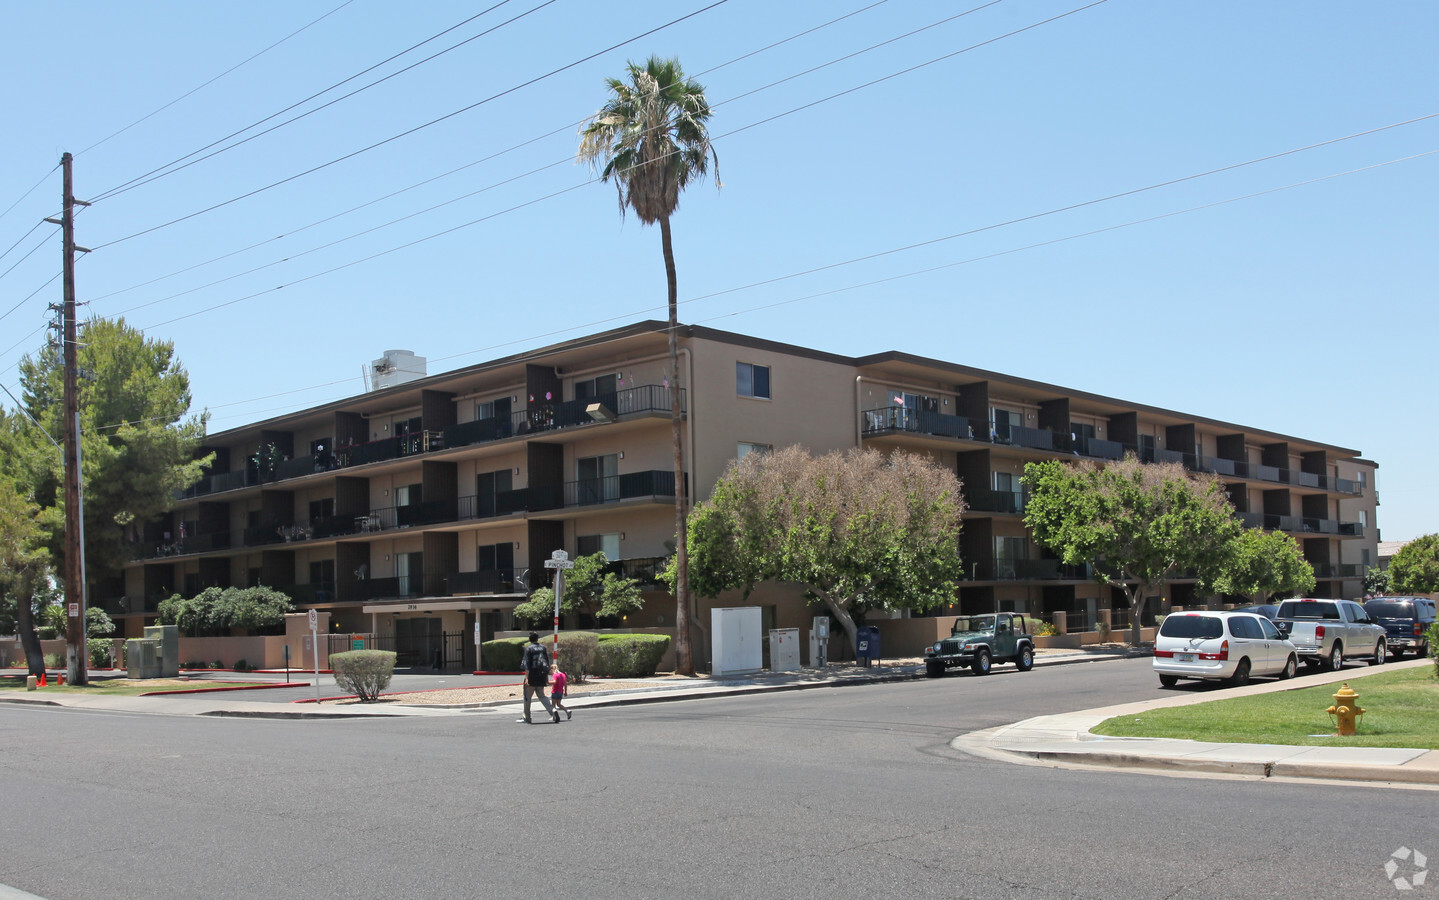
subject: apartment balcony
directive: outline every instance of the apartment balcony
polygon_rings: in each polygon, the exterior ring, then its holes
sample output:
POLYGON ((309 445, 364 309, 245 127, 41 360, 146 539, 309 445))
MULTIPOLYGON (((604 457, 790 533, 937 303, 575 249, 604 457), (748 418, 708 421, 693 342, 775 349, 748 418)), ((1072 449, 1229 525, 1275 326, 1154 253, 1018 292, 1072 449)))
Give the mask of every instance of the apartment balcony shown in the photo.
POLYGON ((408 505, 371 510, 368 516, 357 519, 362 531, 385 530, 454 521, 458 518, 456 501, 437 500, 408 505))
MULTIPOLYGON (((530 435, 584 426, 592 426, 639 414, 670 414, 672 389, 662 385, 644 385, 576 400, 537 404, 503 418, 490 418, 451 426, 442 433, 446 447, 464 446, 505 439, 519 435, 530 435), (589 411, 595 406, 598 417, 589 411)), ((679 393, 682 414, 686 411, 685 391, 679 393)))
POLYGON ((1364 533, 1364 526, 1358 523, 1307 517, 1240 512, 1236 514, 1244 526, 1272 531, 1276 530, 1301 535, 1328 535, 1342 537, 1361 537, 1364 533))
POLYGON ((976 439, 976 434, 969 420, 965 417, 934 412, 926 412, 899 406, 889 406, 862 411, 862 435, 867 437, 898 433, 912 433, 965 439, 969 440, 976 439))
POLYGON ((998 491, 986 489, 966 489, 964 493, 970 511, 998 513, 1023 513, 1027 497, 1023 492, 1013 491, 998 491))
POLYGON ((965 560, 962 580, 969 581, 1087 581, 1093 578, 1093 568, 1087 564, 1071 566, 1056 560, 1007 559, 997 560, 992 557, 965 560))
POLYGON ((673 500, 675 496, 674 472, 667 470, 648 470, 614 476, 569 482, 562 485, 538 485, 523 489, 498 494, 496 498, 497 514, 507 514, 497 510, 539 512, 590 507, 635 500, 673 500))
POLYGON ((504 594, 525 593, 529 591, 529 570, 525 568, 510 568, 512 569, 489 570, 473 572, 458 572, 448 576, 448 586, 450 594, 504 594))
POLYGON ((1363 578, 1365 566, 1358 564, 1311 564, 1316 578, 1322 580, 1363 578))
POLYGON ((654 557, 650 558, 629 558, 610 562, 603 569, 603 573, 612 573, 622 578, 632 579, 638 582, 642 588, 667 588, 660 577, 668 563, 670 557, 654 557))

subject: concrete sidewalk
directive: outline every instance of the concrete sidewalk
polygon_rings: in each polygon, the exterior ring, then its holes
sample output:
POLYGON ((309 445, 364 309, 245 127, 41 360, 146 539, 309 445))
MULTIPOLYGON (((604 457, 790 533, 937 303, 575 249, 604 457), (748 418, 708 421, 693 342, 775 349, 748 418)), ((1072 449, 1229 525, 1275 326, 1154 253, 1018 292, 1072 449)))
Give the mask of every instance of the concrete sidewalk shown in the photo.
MULTIPOLYGON (((1092 735, 1089 729, 1115 716, 1140 715, 1152 709, 1190 705, 1221 699, 1336 684, 1372 673, 1367 667, 1310 675, 1297 679, 1201 693, 1187 693, 1155 700, 1032 718, 1021 722, 963 735, 951 742, 954 748, 977 755, 1011 761, 1077 767, 1101 766, 1128 769, 1262 777, 1280 777, 1411 784, 1439 785, 1439 752, 1420 749, 1323 747, 1262 744, 1234 744, 1155 738, 1120 738, 1092 735)), ((1418 659, 1386 666, 1378 671, 1434 665, 1430 659, 1418 659)))

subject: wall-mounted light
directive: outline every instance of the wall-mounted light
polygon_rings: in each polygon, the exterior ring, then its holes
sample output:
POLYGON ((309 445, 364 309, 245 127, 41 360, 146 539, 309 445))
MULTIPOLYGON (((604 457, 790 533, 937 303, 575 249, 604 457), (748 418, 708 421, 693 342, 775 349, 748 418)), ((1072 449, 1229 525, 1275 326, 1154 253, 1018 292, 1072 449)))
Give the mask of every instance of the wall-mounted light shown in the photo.
POLYGON ((517 550, 520 549, 520 543, 517 541, 513 543, 513 549, 517 550))
POLYGON ((391 557, 390 554, 386 554, 384 558, 386 562, 387 561, 390 561, 391 557))
POLYGON ((389 496, 389 489, 384 489, 383 492, 383 496, 389 496))
POLYGON ((520 474, 520 470, 518 466, 513 469, 513 473, 516 477, 520 474))
POLYGON ((619 459, 624 459, 624 453, 625 452, 621 451, 617 454, 619 459))
POLYGON ((1030 422, 1034 420, 1034 414, 1031 412, 1027 414, 1027 418, 1030 422))
POLYGON ((626 533, 624 532, 620 532, 619 535, 619 540, 624 541, 622 540, 626 540, 626 533))
POLYGON ((518 399, 517 395, 512 395, 511 399, 512 403, 517 403, 518 399))

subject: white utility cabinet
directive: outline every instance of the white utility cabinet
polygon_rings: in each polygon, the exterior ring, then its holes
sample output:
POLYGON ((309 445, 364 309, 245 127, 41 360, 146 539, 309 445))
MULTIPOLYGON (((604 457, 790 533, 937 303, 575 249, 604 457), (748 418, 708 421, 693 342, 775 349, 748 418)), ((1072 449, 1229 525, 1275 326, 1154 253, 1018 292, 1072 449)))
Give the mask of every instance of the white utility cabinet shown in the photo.
POLYGON ((763 666, 762 625, 761 609, 757 607, 712 608, 712 641, 713 676, 720 677, 728 675, 749 674, 761 671, 763 666))
POLYGON ((800 629, 796 628, 774 629, 769 631, 770 667, 771 672, 797 671, 801 669, 800 629))

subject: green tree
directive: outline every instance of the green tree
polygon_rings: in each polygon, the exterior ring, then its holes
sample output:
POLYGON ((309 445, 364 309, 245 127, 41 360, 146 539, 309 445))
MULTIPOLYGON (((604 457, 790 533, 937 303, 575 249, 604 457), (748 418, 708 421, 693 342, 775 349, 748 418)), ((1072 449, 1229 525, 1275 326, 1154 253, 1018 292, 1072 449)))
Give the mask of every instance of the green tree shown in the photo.
POLYGON ((1066 565, 1092 564, 1097 583, 1120 588, 1129 604, 1132 644, 1140 644, 1140 621, 1147 596, 1159 592, 1173 576, 1196 570, 1203 581, 1217 576, 1227 549, 1241 528, 1219 480, 1191 474, 1177 464, 1142 464, 1131 454, 1122 461, 1101 466, 1086 460, 1075 464, 1053 461, 1026 464, 1024 482, 1030 492, 1024 519, 1036 542, 1058 554, 1066 565))
POLYGON ((1390 574, 1387 569, 1382 569, 1375 566, 1366 567, 1363 582, 1363 588, 1366 595, 1377 596, 1392 592, 1392 582, 1390 574))
POLYGON ((626 80, 607 78, 610 98, 582 129, 578 159, 600 170, 601 180, 616 184, 622 217, 626 208, 632 209, 644 226, 659 223, 667 283, 669 320, 668 335, 673 462, 676 488, 675 515, 676 545, 676 669, 686 676, 694 672, 690 633, 690 599, 682 437, 681 386, 678 356, 677 281, 670 224, 683 188, 704 177, 713 161, 718 185, 718 165, 706 127, 712 113, 702 86, 686 77, 677 59, 650 58, 643 66, 629 62, 626 80))
POLYGON ((854 611, 871 608, 922 610, 953 603, 962 567, 958 547, 964 503, 955 473, 926 457, 896 452, 889 457, 870 449, 812 457, 803 447, 793 446, 768 454, 753 453, 728 468, 709 499, 697 505, 690 521, 692 583, 697 593, 712 597, 725 590, 739 589, 747 596, 761 580, 799 584, 826 607, 855 645, 854 611))
POLYGON ((1266 532, 1255 529, 1242 529, 1235 538, 1217 575, 1209 586, 1219 593, 1246 596, 1253 604, 1263 604, 1276 594, 1305 594, 1312 591, 1316 583, 1313 567, 1303 556, 1301 548, 1293 538, 1281 532, 1266 532))
MULTIPOLYGON (((644 602, 637 580, 603 570, 610 563, 603 551, 575 558, 574 567, 565 573, 560 610, 565 613, 584 613, 597 618, 618 618, 642 608, 644 602)), ((517 606, 514 611, 515 616, 532 624, 551 621, 554 613, 554 591, 547 586, 534 591, 525 602, 517 606)))
MULTIPOLYGON (((133 539, 140 525, 170 510, 177 492, 197 482, 209 458, 196 460, 195 451, 205 431, 204 417, 188 415, 191 399, 187 372, 175 357, 172 342, 150 340, 122 320, 96 319, 83 323, 78 335, 79 351, 85 553, 88 580, 92 587, 118 575, 134 554, 133 539)), ((63 572, 63 459, 36 428, 22 432, 24 443, 22 483, 31 486, 38 504, 57 513, 47 519, 49 550, 63 572)), ((59 349, 49 346, 20 362, 24 410, 52 436, 63 434, 63 359, 59 349)))
POLYGON ((234 631, 254 633, 276 628, 283 624, 285 614, 293 609, 292 599, 282 592, 263 586, 247 588, 229 588, 209 587, 189 599, 176 594, 159 603, 158 612, 160 624, 177 625, 181 632, 193 636, 224 636, 234 631))
POLYGON ((50 575, 48 552, 43 545, 45 530, 40 520, 42 509, 29 498, 21 494, 10 479, 0 476, 0 594, 3 617, 11 619, 26 655, 29 674, 39 676, 44 670, 43 654, 35 626, 36 606, 50 575))
POLYGON ((1439 534, 1427 534, 1408 542, 1392 557, 1388 569, 1394 591, 1401 594, 1439 592, 1439 534))

